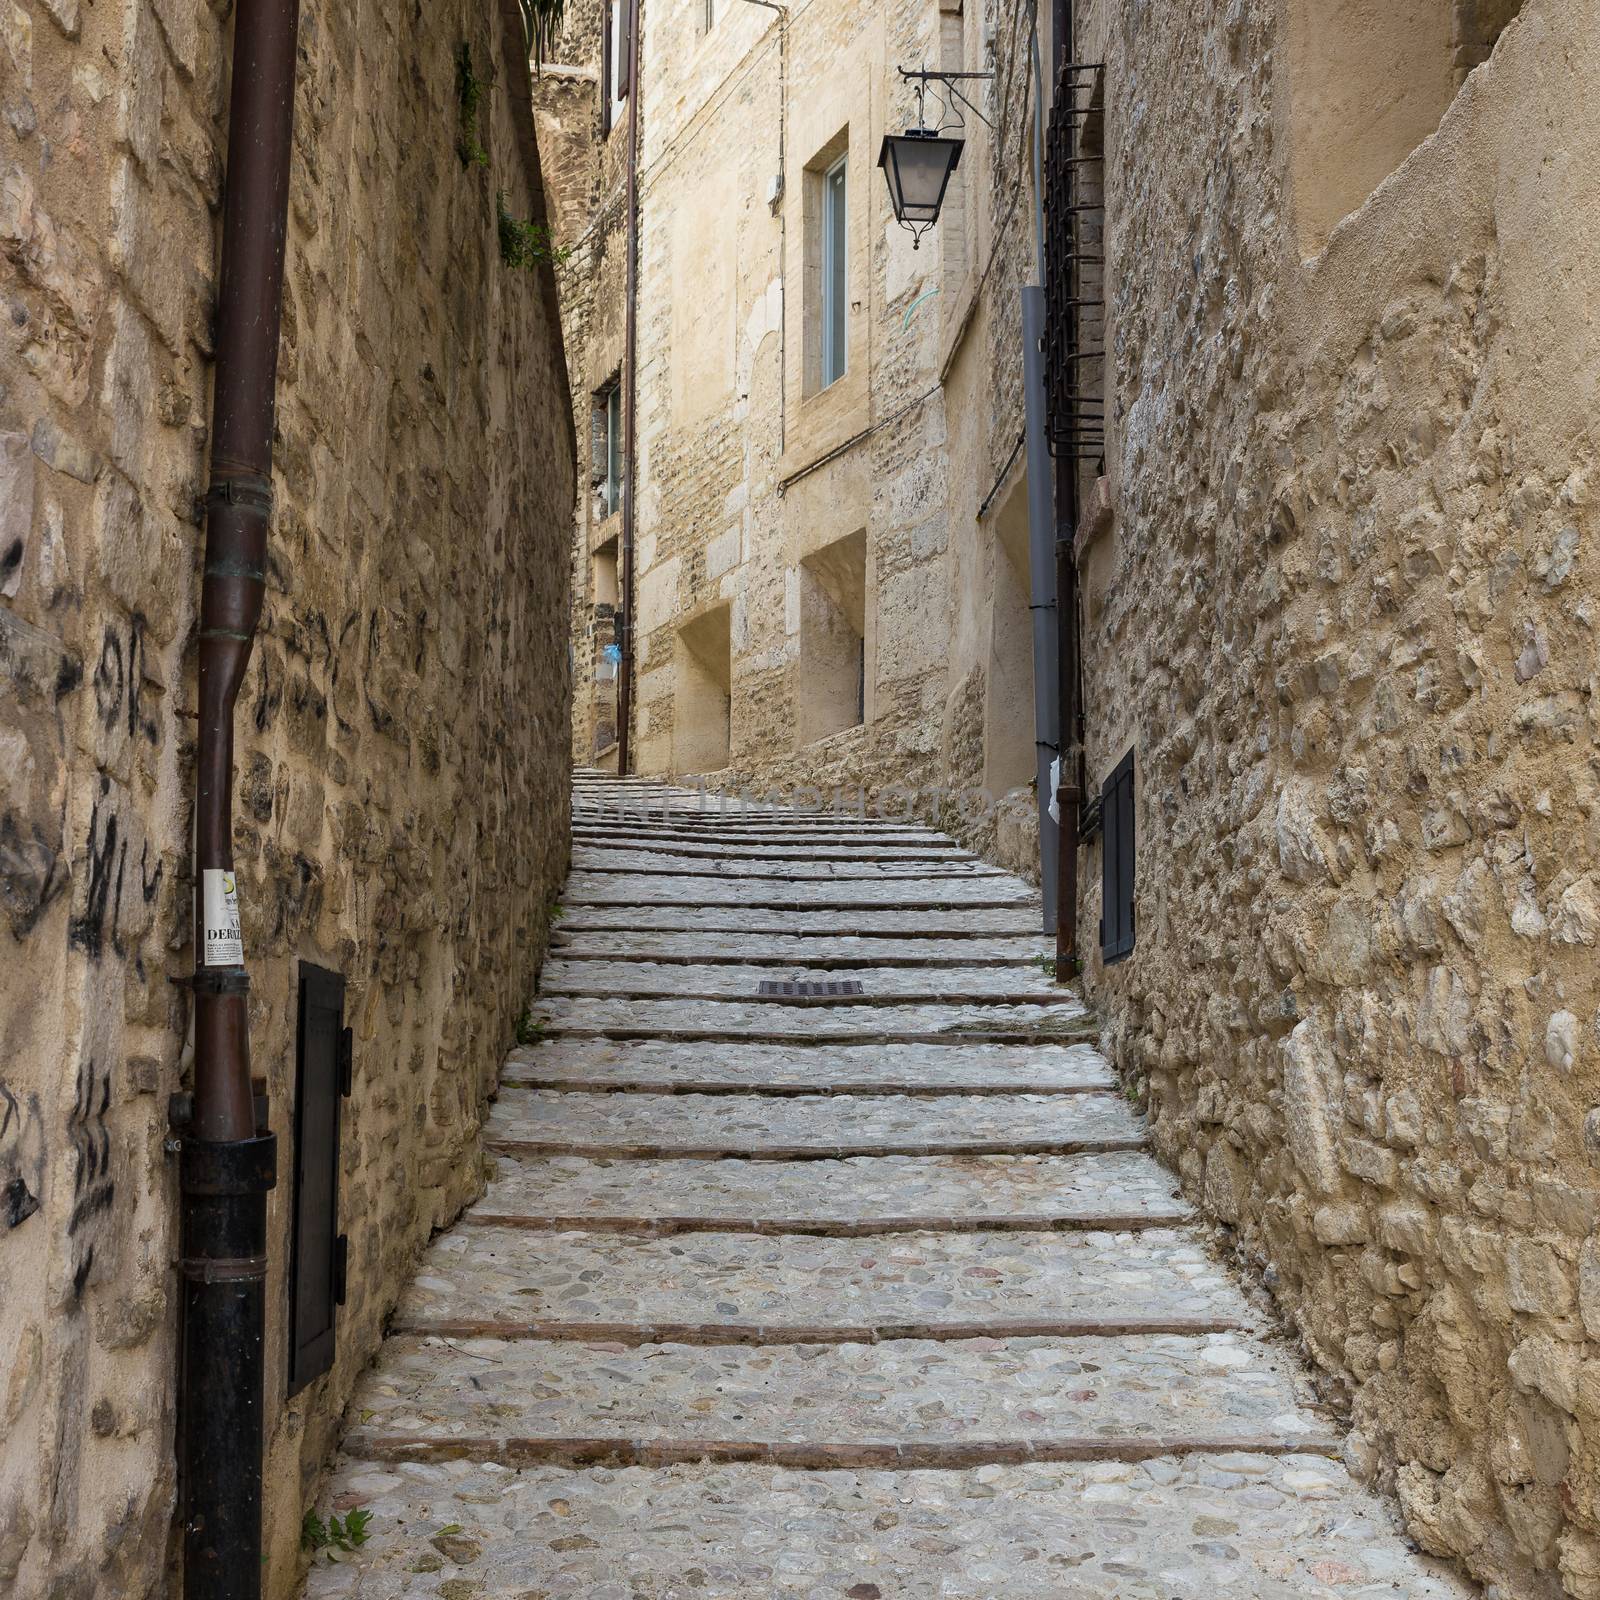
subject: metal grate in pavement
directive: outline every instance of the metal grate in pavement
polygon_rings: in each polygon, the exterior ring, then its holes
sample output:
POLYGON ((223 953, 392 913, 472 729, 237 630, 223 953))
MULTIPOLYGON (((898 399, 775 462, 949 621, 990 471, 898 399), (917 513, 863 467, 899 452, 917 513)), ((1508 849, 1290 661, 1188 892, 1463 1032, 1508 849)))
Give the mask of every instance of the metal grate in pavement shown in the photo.
POLYGON ((864 993, 861 983, 851 980, 823 981, 795 981, 763 980, 758 983, 758 996, 794 998, 858 996, 864 993))

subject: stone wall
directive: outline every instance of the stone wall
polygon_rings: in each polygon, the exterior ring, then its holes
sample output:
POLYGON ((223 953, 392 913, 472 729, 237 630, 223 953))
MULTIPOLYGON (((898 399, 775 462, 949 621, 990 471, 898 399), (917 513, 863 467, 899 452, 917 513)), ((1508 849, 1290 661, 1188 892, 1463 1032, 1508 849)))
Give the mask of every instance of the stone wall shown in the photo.
MULTIPOLYGON (((1596 765, 1596 433, 1600 127, 1582 112, 1600 85, 1600 33, 1588 0, 1527 0, 1488 56, 1319 246, 1317 163, 1297 160, 1297 145, 1342 136, 1325 100, 1295 92, 1311 7, 1247 0, 1176 9, 1113 0, 1089 9, 1106 82, 1112 342, 1111 526, 1084 551, 1091 783, 1137 752, 1137 945, 1130 960, 1086 974, 1120 1065, 1146 1096, 1159 1148, 1268 1281, 1355 1419, 1351 1464, 1397 1490, 1413 1535, 1513 1596, 1600 1596, 1600 1017, 1600 769, 1596 765)), ((1463 24, 1440 5, 1366 9, 1362 27, 1427 24, 1447 52, 1463 24)), ((1083 926, 1095 928, 1100 860, 1092 851, 1083 926)), ((1389 41, 1365 37, 1356 56, 1382 64, 1389 41)))
MULTIPOLYGON (((497 250, 496 193, 522 219, 543 211, 516 6, 303 6, 279 394, 275 519, 266 615, 240 706, 236 832, 256 1071, 265 1076, 281 1150, 271 1229, 267 1362, 269 1583, 284 1594, 297 1576, 299 1522, 351 1385, 420 1246, 476 1192, 478 1119, 538 966, 566 854, 566 569, 573 449, 551 276, 512 270, 497 250), (342 1224, 350 1236, 350 1287, 335 1370, 286 1403, 284 1343, 297 961, 342 971, 355 1038, 355 1091, 345 1113, 342 1224), (487 165, 458 159, 457 49, 464 43, 488 88, 475 131, 487 165)), ((163 1595, 174 1501, 176 1169, 165 1149, 167 1097, 185 1084, 196 599, 206 467, 210 338, 231 32, 202 0, 5 0, 0 18, 0 945, 0 1590, 28 1600, 163 1595)))
POLYGON ((560 34, 534 82, 534 106, 556 237, 567 256, 559 269, 560 309, 569 369, 579 464, 570 553, 572 594, 571 641, 575 672, 572 714, 572 756, 577 764, 615 767, 617 690, 616 664, 607 660, 607 647, 619 647, 615 588, 622 521, 620 509, 608 509, 601 492, 606 456, 602 394, 620 377, 624 352, 626 272, 626 116, 605 127, 602 114, 602 0, 569 0, 560 34))

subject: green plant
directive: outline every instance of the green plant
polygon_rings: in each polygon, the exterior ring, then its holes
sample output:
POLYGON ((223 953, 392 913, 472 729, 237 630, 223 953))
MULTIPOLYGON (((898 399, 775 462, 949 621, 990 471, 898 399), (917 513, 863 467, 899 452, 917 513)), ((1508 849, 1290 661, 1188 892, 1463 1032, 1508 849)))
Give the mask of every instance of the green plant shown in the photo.
POLYGON ((343 1518, 331 1514, 325 1523, 312 1508, 307 1510, 302 1521, 301 1547, 313 1554, 328 1550, 349 1554, 367 1543, 372 1513, 364 1509, 352 1509, 343 1518))
POLYGON ((1055 958, 1045 957, 1036 957, 1035 963, 1045 975, 1053 979, 1057 974, 1057 963, 1055 958))
POLYGON ((515 1032, 516 1043, 520 1046, 532 1046, 543 1042, 545 1035, 545 1019, 538 1017, 530 1009, 524 1011, 517 1021, 515 1032))
POLYGON ((570 251, 556 247, 548 227, 542 223, 518 220, 508 210, 503 191, 497 191, 497 216, 500 250, 503 261, 510 267, 531 270, 542 263, 560 264, 568 258, 570 251))
POLYGON ((475 75, 470 45, 463 40, 456 55, 456 80, 459 115, 458 137, 456 149, 463 166, 488 166, 488 153, 479 140, 479 111, 487 86, 475 75))
POLYGON ((564 19, 565 0, 519 0, 522 12, 527 41, 536 65, 540 66, 564 19))
POLYGON ((563 905, 559 903, 552 903, 548 908, 548 920, 553 923, 560 920, 565 914, 565 910, 563 905))

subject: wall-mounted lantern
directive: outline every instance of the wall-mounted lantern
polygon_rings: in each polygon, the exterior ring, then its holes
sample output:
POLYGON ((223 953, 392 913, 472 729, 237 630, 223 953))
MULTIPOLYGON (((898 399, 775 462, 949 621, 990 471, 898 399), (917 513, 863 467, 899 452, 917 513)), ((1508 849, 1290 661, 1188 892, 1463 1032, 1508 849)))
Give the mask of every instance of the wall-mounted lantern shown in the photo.
POLYGON ((896 220, 913 234, 914 248, 920 248, 921 235, 937 222, 950 181, 957 167, 965 142, 955 130, 965 128, 965 119, 959 107, 964 106, 988 126, 994 126, 956 86, 956 80, 993 78, 993 72, 935 72, 924 69, 899 69, 903 81, 916 83, 918 125, 900 134, 885 134, 878 165, 884 171, 896 220), (928 126, 926 99, 930 82, 939 84, 944 94, 937 126, 928 126))
POLYGON ((913 233, 914 248, 920 248, 920 235, 937 222, 950 180, 958 164, 965 141, 929 129, 917 128, 884 136, 878 165, 885 173, 895 218, 913 233))

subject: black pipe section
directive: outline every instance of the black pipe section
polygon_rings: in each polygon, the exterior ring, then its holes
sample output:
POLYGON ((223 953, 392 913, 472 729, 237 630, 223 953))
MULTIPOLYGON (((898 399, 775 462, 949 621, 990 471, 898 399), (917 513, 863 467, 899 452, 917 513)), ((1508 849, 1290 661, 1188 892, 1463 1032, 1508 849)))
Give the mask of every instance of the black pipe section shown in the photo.
POLYGON ((232 813, 234 712, 262 610, 272 495, 271 461, 292 131, 298 0, 240 0, 236 9, 216 339, 211 464, 200 616, 195 846, 194 1098, 181 1153, 183 1322, 180 1433, 185 1600, 256 1600, 262 1588, 261 1510, 267 1194, 275 1182, 275 1139, 256 1124, 250 1071, 247 979, 233 893, 232 813))
POLYGON ((625 775, 631 771, 632 751, 631 725, 635 664, 634 599, 637 403, 637 317, 639 237, 638 192, 638 110, 641 91, 640 79, 642 0, 630 0, 629 71, 626 177, 626 260, 624 390, 624 470, 621 541, 622 550, 620 656, 618 675, 618 774, 625 775))

